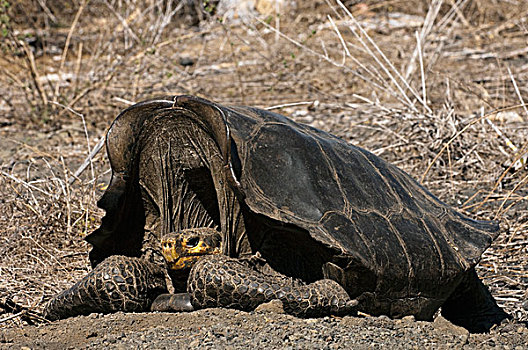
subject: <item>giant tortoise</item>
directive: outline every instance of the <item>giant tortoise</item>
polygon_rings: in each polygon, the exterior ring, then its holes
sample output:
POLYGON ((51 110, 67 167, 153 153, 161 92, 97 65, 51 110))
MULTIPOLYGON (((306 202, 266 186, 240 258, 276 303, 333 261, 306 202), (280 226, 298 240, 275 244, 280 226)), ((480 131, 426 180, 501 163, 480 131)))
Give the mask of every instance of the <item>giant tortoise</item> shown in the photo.
POLYGON ((224 106, 193 96, 177 96, 151 100, 137 104, 123 111, 112 124, 107 134, 106 147, 113 173, 110 184, 98 204, 106 213, 101 226, 85 239, 92 245, 90 260, 94 269, 83 279, 51 300, 44 311, 47 318, 54 319, 93 312, 164 310, 191 310, 209 307, 228 307, 251 310, 260 304, 275 299, 282 300, 286 312, 303 317, 365 313, 396 318, 413 314, 417 320, 430 320, 439 308, 447 319, 472 331, 485 331, 509 316, 500 308, 476 274, 474 267, 499 232, 498 223, 472 220, 439 200, 404 172, 369 152, 315 128, 297 123, 281 115, 252 107, 224 106), (167 275, 172 279, 172 294, 167 293, 167 275))

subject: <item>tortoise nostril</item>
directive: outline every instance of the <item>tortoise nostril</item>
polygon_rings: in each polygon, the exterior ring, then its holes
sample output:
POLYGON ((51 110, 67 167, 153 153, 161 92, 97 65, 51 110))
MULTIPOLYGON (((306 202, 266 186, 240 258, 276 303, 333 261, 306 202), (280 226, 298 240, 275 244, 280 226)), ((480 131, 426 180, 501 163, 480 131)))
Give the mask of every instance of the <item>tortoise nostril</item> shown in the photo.
POLYGON ((197 237, 192 237, 188 239, 186 243, 187 247, 193 248, 197 246, 199 243, 199 238, 197 237))

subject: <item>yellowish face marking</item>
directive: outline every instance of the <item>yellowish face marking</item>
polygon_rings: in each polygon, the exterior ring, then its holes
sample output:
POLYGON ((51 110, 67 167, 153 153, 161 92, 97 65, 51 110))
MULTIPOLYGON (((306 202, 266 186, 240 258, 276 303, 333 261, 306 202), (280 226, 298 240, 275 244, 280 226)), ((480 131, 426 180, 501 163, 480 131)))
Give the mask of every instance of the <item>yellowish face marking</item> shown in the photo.
POLYGON ((202 257, 205 255, 220 254, 221 251, 219 246, 212 246, 211 244, 215 243, 215 240, 210 239, 209 235, 201 235, 194 232, 184 232, 180 233, 172 233, 161 239, 162 253, 168 264, 168 268, 172 270, 178 270, 190 268, 202 257))

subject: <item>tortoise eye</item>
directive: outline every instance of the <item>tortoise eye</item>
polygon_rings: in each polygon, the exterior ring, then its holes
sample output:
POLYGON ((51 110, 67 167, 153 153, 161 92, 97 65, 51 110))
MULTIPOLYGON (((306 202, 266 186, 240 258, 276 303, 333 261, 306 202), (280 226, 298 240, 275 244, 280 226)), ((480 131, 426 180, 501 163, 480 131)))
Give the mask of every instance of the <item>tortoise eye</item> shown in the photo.
POLYGON ((199 244, 199 238, 197 237, 192 237, 187 240, 186 245, 188 247, 194 248, 195 247, 199 244))

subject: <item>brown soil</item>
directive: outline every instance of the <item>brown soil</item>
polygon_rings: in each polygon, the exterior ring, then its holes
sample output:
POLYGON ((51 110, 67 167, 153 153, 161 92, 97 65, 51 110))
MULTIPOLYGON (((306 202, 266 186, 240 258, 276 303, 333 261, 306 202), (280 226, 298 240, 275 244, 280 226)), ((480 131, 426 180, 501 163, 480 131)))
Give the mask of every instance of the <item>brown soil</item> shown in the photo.
MULTIPOLYGON (((79 2, 22 0, 7 8, 0 1, 0 28, 7 36, 0 45, 0 301, 8 297, 37 311, 57 292, 67 287, 88 271, 87 255, 89 248, 82 238, 97 226, 103 213, 95 206, 110 176, 105 153, 100 151, 72 184, 68 181, 90 153, 118 112, 133 102, 165 94, 195 94, 226 104, 247 104, 262 107, 275 107, 275 111, 330 132, 371 151, 407 171, 446 202, 475 218, 500 220, 505 227, 476 269, 500 304, 520 322, 528 320, 528 218, 526 154, 528 147, 527 110, 519 105, 527 95, 528 61, 526 17, 528 10, 526 1, 493 2, 465 1, 455 9, 451 0, 443 3, 435 16, 428 1, 349 1, 345 3, 365 31, 358 39, 348 27, 354 21, 333 1, 302 1, 296 8, 245 21, 208 19, 191 28, 187 12, 168 17, 165 2, 152 0, 145 3, 92 1, 85 7, 79 2), (431 25, 421 40, 422 56, 413 54, 426 17, 431 25), (366 34, 388 59, 381 56, 366 34), (281 35, 274 31, 279 23, 281 35)), ((461 336, 454 330, 437 331, 438 324, 369 318, 302 320, 279 314, 246 313, 229 310, 207 310, 183 315, 143 314, 81 317, 35 327, 8 313, 0 314, 0 346, 61 347, 62 342, 72 347, 111 345, 146 347, 153 340, 156 348, 196 341, 205 347, 285 346, 298 347, 368 346, 431 347, 501 345, 524 346, 520 340, 528 338, 525 328, 515 322, 485 335, 461 336)))
POLYGON ((339 318, 299 319, 288 315, 265 312, 245 312, 223 309, 207 309, 191 313, 175 314, 150 313, 138 314, 126 314, 120 313, 104 316, 96 314, 64 320, 40 327, 8 328, 0 336, 0 346, 7 349, 20 349, 24 346, 31 349, 100 348, 123 349, 186 349, 190 348, 215 349, 221 348, 234 349, 260 348, 267 349, 343 349, 360 348, 422 349, 426 348, 439 349, 455 348, 476 349, 496 347, 514 349, 525 349, 528 329, 516 324, 509 324, 488 334, 469 334, 465 329, 454 326, 441 317, 434 322, 417 322, 410 318, 391 320, 386 317, 367 318, 349 317, 339 318))

